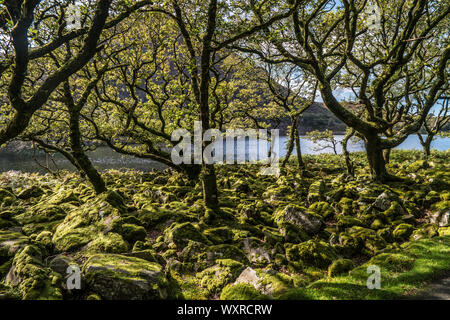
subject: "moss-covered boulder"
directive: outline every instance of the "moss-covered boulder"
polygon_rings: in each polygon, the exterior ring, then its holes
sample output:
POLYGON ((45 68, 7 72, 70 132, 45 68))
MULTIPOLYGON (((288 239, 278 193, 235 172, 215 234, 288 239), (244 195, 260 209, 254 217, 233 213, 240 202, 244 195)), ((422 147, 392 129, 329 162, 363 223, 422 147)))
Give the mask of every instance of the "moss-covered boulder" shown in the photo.
POLYGON ((6 277, 5 283, 10 286, 18 289, 21 294, 23 299, 40 300, 57 300, 62 299, 61 286, 62 279, 60 275, 45 267, 42 261, 43 257, 41 252, 36 246, 28 245, 15 256, 12 266, 6 277))
POLYGON ((335 218, 337 218, 337 225, 339 229, 340 230, 344 230, 347 228, 349 228, 355 226, 365 226, 364 222, 359 219, 355 217, 343 215, 339 215, 335 218))
POLYGON ((393 234, 394 238, 400 241, 408 239, 410 237, 414 230, 414 228, 412 225, 404 223, 397 225, 393 231, 393 234))
POLYGON ((203 231, 203 235, 208 239, 215 244, 219 244, 230 243, 233 239, 234 234, 233 233, 230 229, 229 227, 216 227, 218 228, 213 228, 207 229, 203 231))
POLYGON ((96 238, 87 244, 87 249, 89 252, 108 253, 123 253, 129 251, 129 246, 124 240, 122 236, 113 232, 111 232, 104 235, 100 233, 96 238))
POLYGON ((26 246, 29 242, 29 238, 21 233, 13 231, 4 230, 0 230, 0 264, 11 258, 22 248, 26 246))
POLYGON ((286 250, 286 254, 289 261, 296 262, 301 261, 303 264, 319 268, 326 268, 337 258, 337 254, 331 246, 323 242, 312 240, 292 246, 286 250))
POLYGON ((166 243, 173 244, 177 247, 182 248, 186 246, 190 240, 198 242, 207 243, 208 241, 204 235, 191 223, 186 222, 184 223, 176 223, 172 224, 169 228, 164 231, 164 240, 166 243))
POLYGON ((61 252, 66 251, 71 251, 76 250, 100 236, 101 233, 106 233, 110 230, 114 220, 119 219, 120 215, 119 210, 109 204, 105 199, 109 195, 100 195, 95 199, 69 212, 62 223, 58 225, 52 239, 56 249, 61 252))
POLYGON ((317 234, 321 229, 323 225, 322 220, 320 216, 309 212, 303 207, 298 206, 290 204, 276 211, 274 215, 274 221, 281 229, 287 224, 292 224, 300 228, 310 235, 317 234))
POLYGON ((388 210, 392 203, 392 202, 396 201, 399 202, 399 198, 397 194, 387 191, 389 192, 384 192, 378 196, 373 204, 373 207, 379 210, 384 211, 388 210))
POLYGON ((143 241, 147 238, 147 233, 144 227, 133 224, 126 223, 121 225, 120 229, 120 233, 126 241, 127 241, 132 245, 137 241, 143 241))
POLYGON ((6 189, 0 188, 0 207, 4 207, 9 206, 15 202, 16 200, 16 196, 10 191, 6 189))
POLYGON ((239 275, 245 267, 243 264, 235 260, 229 259, 217 259, 217 264, 204 270, 196 275, 199 280, 200 286, 208 290, 209 294, 216 294, 220 293, 224 286, 234 281, 239 275))
POLYGON ((339 234, 339 243, 343 253, 350 255, 360 252, 367 255, 371 256, 376 252, 385 248, 387 245, 386 241, 375 231, 370 229, 357 226, 354 226, 339 234))
POLYGON ((331 264, 328 269, 328 276, 331 277, 348 273, 348 272, 354 268, 355 268, 355 265, 352 260, 348 259, 338 259, 331 264))
POLYGON ((325 219, 326 219, 333 216, 334 214, 334 209, 328 203, 323 201, 319 201, 312 204, 308 209, 308 211, 320 216, 325 219))
POLYGON ((198 259, 204 261, 208 263, 213 264, 219 259, 232 259, 248 265, 249 261, 245 252, 241 249, 234 245, 224 244, 219 245, 208 246, 204 253, 201 253, 198 257, 198 259))
POLYGON ((45 192, 42 189, 42 188, 36 185, 31 186, 31 187, 24 190, 18 194, 17 198, 24 200, 26 200, 32 198, 38 198, 42 196, 45 192))
POLYGON ((418 240, 424 238, 431 238, 439 235, 439 227, 433 224, 426 224, 421 226, 416 230, 414 230, 410 237, 411 240, 418 240))
POLYGON ((90 257, 83 266, 82 271, 84 275, 89 289, 100 295, 103 299, 112 300, 117 300, 128 299, 132 300, 153 299, 164 299, 169 297, 169 283, 165 276, 161 265, 138 258, 115 254, 98 254, 90 257))
POLYGON ((308 194, 307 199, 310 204, 319 201, 324 200, 325 187, 325 183, 321 180, 314 182, 310 185, 308 194))

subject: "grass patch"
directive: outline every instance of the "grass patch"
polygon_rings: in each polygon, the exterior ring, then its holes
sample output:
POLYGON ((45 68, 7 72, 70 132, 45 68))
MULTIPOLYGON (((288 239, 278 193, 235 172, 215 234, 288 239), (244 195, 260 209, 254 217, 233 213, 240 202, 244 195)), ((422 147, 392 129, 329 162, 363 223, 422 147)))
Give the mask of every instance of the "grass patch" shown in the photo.
POLYGON ((398 299, 415 294, 430 281, 440 277, 445 274, 450 270, 450 236, 443 236, 430 239, 423 239, 403 244, 403 249, 390 253, 384 253, 376 256, 366 263, 359 267, 351 271, 348 275, 319 280, 311 284, 307 287, 297 289, 302 291, 300 296, 306 299, 336 299, 340 300, 355 299, 398 299), (381 271, 381 289, 367 289, 366 282, 368 277, 367 268, 370 265, 376 265, 380 267, 381 271))

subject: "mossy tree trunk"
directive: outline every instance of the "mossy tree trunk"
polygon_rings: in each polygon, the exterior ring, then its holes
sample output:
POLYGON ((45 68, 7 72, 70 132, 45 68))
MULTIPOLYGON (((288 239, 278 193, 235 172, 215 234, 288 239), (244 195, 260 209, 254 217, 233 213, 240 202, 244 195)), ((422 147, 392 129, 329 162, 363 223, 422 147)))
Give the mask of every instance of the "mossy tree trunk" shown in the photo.
POLYGON ((354 177, 354 166, 352 160, 351 162, 350 154, 348 151, 348 141, 352 138, 355 133, 356 132, 352 129, 348 131, 347 132, 342 142, 342 150, 344 157, 348 176, 353 177, 354 177))
POLYGON ((291 124, 289 132, 289 138, 287 152, 285 157, 281 165, 281 168, 284 169, 290 158, 293 151, 295 142, 295 138, 297 131, 296 129, 298 117, 291 116, 290 118, 291 120, 291 124))
POLYGON ((306 166, 303 160, 302 155, 300 140, 300 136, 299 133, 298 128, 296 125, 295 132, 295 141, 298 164, 298 167, 300 171, 301 174, 303 174, 306 169, 306 166))
MULTIPOLYGON (((67 80, 64 84, 65 97, 69 112, 69 139, 72 155, 78 165, 88 178, 97 194, 101 194, 107 190, 105 182, 84 151, 80 127, 80 114, 85 101, 83 98, 87 99, 87 95, 84 95, 82 99, 76 103, 74 102, 68 81, 67 80)), ((94 81, 90 84, 92 85, 97 81, 94 81)))

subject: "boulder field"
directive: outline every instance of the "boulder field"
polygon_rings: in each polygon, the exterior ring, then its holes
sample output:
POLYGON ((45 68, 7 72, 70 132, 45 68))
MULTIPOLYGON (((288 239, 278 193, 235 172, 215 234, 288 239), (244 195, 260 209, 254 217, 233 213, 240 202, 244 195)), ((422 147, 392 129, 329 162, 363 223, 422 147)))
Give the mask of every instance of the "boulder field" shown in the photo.
POLYGON ((450 234, 450 173, 449 152, 434 152, 427 164, 423 161, 419 152, 392 151, 389 171, 404 179, 400 182, 381 184, 371 182, 364 154, 352 154, 356 165, 356 178, 346 176, 343 159, 334 155, 305 156, 308 175, 301 176, 295 164, 289 164, 282 176, 259 176, 258 166, 217 166, 220 207, 214 210, 204 208, 200 183, 171 170, 147 172, 109 170, 102 173, 109 191, 97 196, 88 182, 74 173, 62 172, 58 178, 48 174, 10 172, 0 173, 0 299, 264 299, 285 299, 294 288, 303 288, 316 281, 344 275, 373 258, 400 254, 403 243, 450 234), (77 288, 72 287, 74 276, 79 276, 77 288))

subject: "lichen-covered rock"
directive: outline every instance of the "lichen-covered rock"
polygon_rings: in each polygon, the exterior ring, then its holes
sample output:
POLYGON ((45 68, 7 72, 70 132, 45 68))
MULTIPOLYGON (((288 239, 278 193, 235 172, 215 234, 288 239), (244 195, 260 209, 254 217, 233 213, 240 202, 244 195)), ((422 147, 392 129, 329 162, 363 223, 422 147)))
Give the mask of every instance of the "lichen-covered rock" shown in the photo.
POLYGON ((328 275, 329 277, 333 277, 339 275, 348 273, 348 271, 352 270, 355 266, 355 265, 352 260, 348 259, 338 259, 331 264, 328 269, 328 275))
POLYGON ((317 234, 320 230, 322 228, 323 224, 321 217, 317 215, 312 213, 308 213, 306 209, 302 207, 290 204, 283 208, 276 211, 274 215, 274 220, 277 225, 281 228, 287 223, 292 224, 302 229, 307 233, 311 235, 317 234))
POLYGON ((187 222, 179 224, 177 223, 172 224, 170 228, 166 229, 164 232, 164 236, 165 242, 173 244, 177 247, 182 248, 186 246, 189 240, 198 242, 207 243, 208 241, 206 238, 192 223, 187 222))
POLYGON ((40 300, 57 300, 62 299, 61 286, 61 276, 50 269, 45 267, 42 262, 42 254, 38 248, 29 244, 15 256, 12 266, 6 277, 5 283, 10 286, 18 289, 21 294, 23 299, 40 300))
POLYGON ((373 207, 382 211, 386 211, 391 206, 392 202, 397 201, 398 201, 398 196, 395 194, 391 192, 383 192, 383 193, 379 195, 373 204, 373 207))
POLYGON ((115 254, 98 254, 90 257, 83 266, 82 271, 85 276, 88 287, 103 298, 109 300, 116 300, 129 299, 133 300, 150 299, 166 299, 169 295, 169 283, 165 276, 161 265, 138 258, 115 254))
POLYGON ((295 245, 291 247, 286 250, 286 254, 289 261, 295 262, 300 261, 306 265, 307 265, 319 268, 327 268, 337 257, 336 253, 332 247, 325 243, 313 240, 309 240, 309 241, 295 245))

